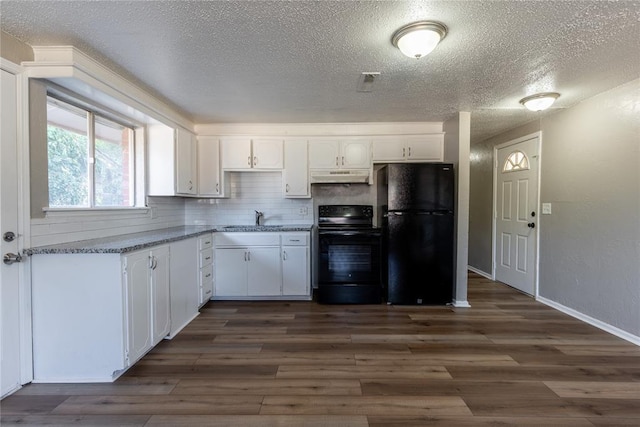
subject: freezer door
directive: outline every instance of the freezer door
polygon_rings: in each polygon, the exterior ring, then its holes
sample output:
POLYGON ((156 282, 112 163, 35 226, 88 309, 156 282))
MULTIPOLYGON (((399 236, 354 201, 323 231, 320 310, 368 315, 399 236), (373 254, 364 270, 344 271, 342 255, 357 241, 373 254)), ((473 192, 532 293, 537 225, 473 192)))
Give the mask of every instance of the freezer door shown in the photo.
POLYGON ((388 253, 387 303, 412 305, 419 304, 440 305, 452 302, 453 296, 453 215, 433 214, 389 214, 386 241, 388 253))
POLYGON ((389 164, 387 168, 388 188, 388 211, 418 211, 422 210, 427 211, 453 211, 455 190, 454 171, 452 164, 434 163, 425 163, 421 164, 389 164))

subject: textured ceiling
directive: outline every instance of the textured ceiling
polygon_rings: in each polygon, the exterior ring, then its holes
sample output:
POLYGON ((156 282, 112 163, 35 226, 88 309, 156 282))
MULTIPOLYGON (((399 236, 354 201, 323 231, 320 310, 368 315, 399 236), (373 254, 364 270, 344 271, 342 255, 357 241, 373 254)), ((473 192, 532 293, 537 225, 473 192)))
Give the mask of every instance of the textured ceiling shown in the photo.
POLYGON ((565 108, 612 87, 640 77, 640 2, 632 1, 282 1, 0 1, 0 29, 31 45, 72 45, 112 67, 170 103, 196 123, 241 122, 277 123, 297 122, 446 121, 458 111, 471 111, 473 143, 537 118, 539 113, 528 112, 517 103, 520 98, 540 91, 556 91, 562 93, 554 108, 565 108), (432 54, 419 60, 404 57, 389 41, 394 31, 405 24, 423 19, 437 20, 448 26, 450 32, 432 54), (356 92, 360 72, 381 72, 371 93, 356 92))

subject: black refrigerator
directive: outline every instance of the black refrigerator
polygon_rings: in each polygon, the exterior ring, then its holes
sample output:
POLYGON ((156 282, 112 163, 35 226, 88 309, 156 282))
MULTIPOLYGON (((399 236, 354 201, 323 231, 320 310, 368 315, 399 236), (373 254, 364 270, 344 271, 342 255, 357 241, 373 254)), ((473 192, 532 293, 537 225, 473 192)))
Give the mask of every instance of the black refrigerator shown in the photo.
POLYGON ((380 168, 377 173, 377 193, 378 223, 383 229, 383 246, 386 252, 386 262, 383 266, 387 300, 388 304, 407 305, 443 305, 453 301, 454 261, 454 218, 455 184, 453 163, 422 163, 420 164, 388 164, 380 168))

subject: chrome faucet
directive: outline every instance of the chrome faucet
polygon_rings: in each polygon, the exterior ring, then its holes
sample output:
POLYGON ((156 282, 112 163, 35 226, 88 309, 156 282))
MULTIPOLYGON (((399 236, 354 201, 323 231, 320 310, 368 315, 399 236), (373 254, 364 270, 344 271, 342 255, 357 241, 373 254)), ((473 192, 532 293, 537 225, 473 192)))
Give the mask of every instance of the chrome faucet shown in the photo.
POLYGON ((255 225, 258 226, 262 225, 261 223, 262 221, 260 220, 264 218, 264 213, 256 210, 255 213, 255 225))

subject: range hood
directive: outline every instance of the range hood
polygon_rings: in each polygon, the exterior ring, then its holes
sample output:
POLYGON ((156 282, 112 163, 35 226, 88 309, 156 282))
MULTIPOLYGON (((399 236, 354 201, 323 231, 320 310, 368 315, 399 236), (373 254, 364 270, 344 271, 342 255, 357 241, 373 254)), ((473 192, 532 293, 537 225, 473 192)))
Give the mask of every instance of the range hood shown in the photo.
POLYGON ((355 183, 371 184, 370 180, 371 174, 370 169, 358 169, 344 170, 310 170, 310 184, 332 184, 355 183))

